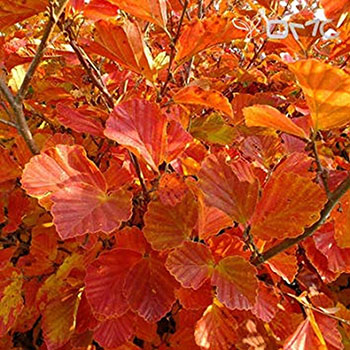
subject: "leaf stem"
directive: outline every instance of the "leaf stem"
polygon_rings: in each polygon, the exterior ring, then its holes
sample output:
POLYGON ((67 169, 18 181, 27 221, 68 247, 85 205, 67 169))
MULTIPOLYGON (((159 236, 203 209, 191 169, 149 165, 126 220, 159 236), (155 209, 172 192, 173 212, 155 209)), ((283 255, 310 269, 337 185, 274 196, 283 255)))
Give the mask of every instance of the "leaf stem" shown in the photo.
POLYGON ((276 245, 269 249, 261 255, 260 259, 256 258, 252 261, 253 265, 257 266, 267 261, 275 256, 307 238, 313 235, 316 231, 327 219, 329 215, 341 198, 350 188, 350 176, 348 176, 330 196, 322 211, 321 211, 319 220, 315 222, 312 226, 306 228, 303 234, 295 238, 288 238, 276 245))

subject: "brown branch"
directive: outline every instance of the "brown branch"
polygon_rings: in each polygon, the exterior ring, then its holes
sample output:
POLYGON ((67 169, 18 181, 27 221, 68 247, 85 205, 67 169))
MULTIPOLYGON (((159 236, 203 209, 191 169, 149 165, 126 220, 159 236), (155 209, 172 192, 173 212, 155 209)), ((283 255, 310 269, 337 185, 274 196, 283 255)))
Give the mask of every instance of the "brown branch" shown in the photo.
POLYGON ((20 88, 16 96, 16 101, 21 103, 26 93, 31 80, 37 68, 44 53, 48 39, 53 31, 56 24, 65 7, 69 0, 58 0, 58 6, 54 8, 52 6, 50 9, 50 17, 45 29, 44 33, 38 48, 34 57, 24 78, 20 88))
POLYGON ((284 251, 307 238, 313 235, 316 230, 326 221, 329 215, 341 198, 350 188, 350 176, 345 179, 333 193, 331 193, 330 197, 327 202, 320 214, 320 219, 311 226, 305 229, 303 234, 295 238, 288 238, 283 241, 275 246, 269 249, 261 255, 260 259, 255 259, 252 261, 253 265, 257 266, 267 261, 273 257, 284 251))
POLYGON ((22 105, 22 102, 17 102, 6 84, 3 79, 0 78, 0 90, 5 97, 7 101, 11 107, 15 116, 16 123, 18 131, 24 139, 30 150, 34 154, 39 154, 39 149, 34 140, 25 118, 22 105))

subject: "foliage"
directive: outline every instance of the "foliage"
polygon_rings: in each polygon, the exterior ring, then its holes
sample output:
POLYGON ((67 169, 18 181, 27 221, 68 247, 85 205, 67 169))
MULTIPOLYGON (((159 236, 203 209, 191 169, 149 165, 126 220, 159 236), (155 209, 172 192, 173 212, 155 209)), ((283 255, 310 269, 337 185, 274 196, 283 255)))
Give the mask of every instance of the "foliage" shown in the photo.
POLYGON ((349 276, 350 272, 350 177, 349 138, 350 134, 349 9, 348 1, 281 1, 137 0, 57 0, 0 0, 1 59, 0 101, 0 349, 69 349, 124 350, 128 349, 289 350, 350 350, 349 276), (293 23, 305 23, 313 19, 318 5, 333 22, 326 25, 340 33, 337 38, 327 39, 309 25, 299 31, 299 41, 290 33, 284 40, 268 39, 263 18, 280 19, 288 16, 293 23))

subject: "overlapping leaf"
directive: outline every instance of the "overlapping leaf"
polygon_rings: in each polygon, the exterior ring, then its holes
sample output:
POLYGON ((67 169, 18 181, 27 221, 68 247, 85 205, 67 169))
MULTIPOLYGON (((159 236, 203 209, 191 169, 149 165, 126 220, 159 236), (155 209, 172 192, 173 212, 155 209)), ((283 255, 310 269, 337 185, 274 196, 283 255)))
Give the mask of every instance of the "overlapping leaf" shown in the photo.
POLYGON ((177 54, 175 59, 179 64, 189 59, 194 55, 214 45, 221 43, 229 42, 235 39, 241 38, 246 36, 246 31, 239 29, 233 25, 232 18, 217 15, 213 15, 203 20, 194 20, 190 23, 188 25, 181 34, 177 44, 177 54))
POLYGON ((95 46, 92 47, 92 50, 96 51, 100 54, 116 61, 128 69, 144 76, 152 82, 155 78, 155 72, 153 68, 153 58, 148 48, 145 44, 142 33, 137 23, 127 21, 122 25, 118 25, 105 21, 99 21, 96 25, 97 34, 95 46))
POLYGON ((72 129, 78 132, 85 133, 89 133, 92 135, 101 137, 103 134, 103 127, 101 122, 97 119, 81 113, 61 103, 57 104, 57 110, 59 114, 58 119, 63 125, 72 129))
POLYGON ((264 240, 270 240, 274 238, 281 239, 288 237, 295 237, 303 233, 305 228, 310 226, 320 218, 320 212, 326 202, 326 196, 319 186, 314 183, 309 179, 298 175, 292 172, 280 173, 272 176, 264 188, 263 193, 252 219, 252 226, 251 233, 256 236, 264 240))
POLYGON ((157 171, 159 165, 164 159, 166 139, 166 119, 157 105, 145 100, 137 99, 133 99, 116 106, 108 120, 105 131, 105 135, 109 138, 119 143, 140 155, 153 169, 157 171))
POLYGON ((175 300, 174 290, 177 284, 174 279, 165 268, 163 262, 155 258, 142 258, 130 271, 126 280, 124 288, 124 294, 128 301, 131 308, 141 316, 148 322, 155 322, 159 320, 168 312, 169 312, 175 300))
POLYGON ((299 84, 303 90, 306 100, 310 109, 312 119, 315 130, 326 130, 347 125, 350 121, 349 113, 350 101, 350 76, 342 70, 317 60, 313 59, 301 60, 289 65, 290 70, 295 74, 299 84))
POLYGON ((246 124, 248 127, 255 126, 265 127, 275 129, 304 139, 308 138, 304 130, 295 124, 283 114, 275 108, 268 105, 252 105, 254 106, 244 108, 243 113, 245 117, 246 124))
POLYGON ((217 288, 217 297, 220 302, 230 309, 249 310, 255 305, 257 295, 258 285, 255 268, 247 261, 243 258, 239 256, 229 256, 222 259, 215 268, 212 278, 212 282, 217 288))
POLYGON ((247 164, 243 165, 243 171, 248 176, 242 176, 242 174, 226 163, 223 155, 209 155, 203 163, 199 175, 200 183, 200 187, 204 193, 205 199, 208 204, 221 210, 237 221, 241 223, 247 222, 254 211, 258 196, 259 186, 258 182, 252 174, 247 164))
POLYGON ((181 202, 174 206, 164 205, 160 200, 152 201, 148 206, 147 212, 144 217, 145 226, 143 230, 146 239, 151 244, 153 249, 160 250, 172 248, 179 246, 191 234, 197 219, 197 204, 193 195, 189 192, 183 199, 181 202))
POLYGON ((87 158, 85 150, 80 146, 71 146, 59 145, 43 152, 39 155, 32 158, 25 168, 22 177, 22 186, 30 195, 40 199, 51 199, 53 203, 52 212, 57 231, 63 239, 70 238, 88 233, 101 231, 109 233, 120 226, 121 221, 129 219, 131 212, 131 194, 121 189, 113 192, 107 192, 107 185, 103 175, 93 162, 87 158))
POLYGON ((216 301, 206 309, 201 319, 197 322, 195 330, 195 338, 196 342, 202 349, 221 350, 226 350, 233 346, 237 338, 236 331, 238 327, 237 321, 235 319, 225 307, 216 301))
POLYGON ((134 0, 109 0, 111 3, 115 4, 123 10, 130 13, 130 14, 140 18, 158 25, 164 28, 167 22, 167 12, 166 14, 167 9, 165 0, 140 0, 142 1, 134 0))
POLYGON ((214 90, 205 90, 198 86, 188 86, 183 88, 175 94, 172 98, 174 102, 181 104, 191 104, 204 106, 209 108, 213 108, 224 113, 233 119, 233 112, 232 107, 227 98, 218 91, 214 90))
POLYGON ((128 310, 129 306, 127 300, 123 294, 124 283, 130 269, 134 265, 140 260, 141 256, 140 254, 134 251, 126 249, 115 249, 100 255, 98 259, 93 262, 88 268, 85 280, 86 288, 87 298, 94 312, 107 316, 121 316, 128 310))
POLYGON ((214 262, 210 250, 203 244, 192 242, 183 242, 185 243, 169 254, 165 265, 169 272, 186 288, 192 288, 196 290, 202 286, 210 276, 214 262))

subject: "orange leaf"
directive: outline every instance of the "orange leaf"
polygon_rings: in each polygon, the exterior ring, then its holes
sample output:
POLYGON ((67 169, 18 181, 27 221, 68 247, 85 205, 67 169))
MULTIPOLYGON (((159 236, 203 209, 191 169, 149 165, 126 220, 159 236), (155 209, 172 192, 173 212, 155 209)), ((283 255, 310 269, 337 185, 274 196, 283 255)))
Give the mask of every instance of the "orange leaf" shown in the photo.
POLYGON ((14 24, 34 15, 45 10, 48 4, 48 0, 10 0, 12 1, 4 0, 0 0, 0 29, 2 30, 14 24))
POLYGON ((110 233, 119 227, 122 221, 128 220, 132 213, 132 194, 122 189, 109 193, 89 184, 81 183, 75 183, 64 188, 54 194, 51 198, 54 203, 51 210, 54 223, 58 233, 62 239, 66 239, 90 233, 95 233, 99 231, 106 233, 110 233))
POLYGON ((146 45, 141 31, 137 23, 127 21, 122 25, 118 25, 105 21, 100 21, 96 23, 96 32, 97 30, 96 42, 92 46, 92 50, 112 60, 114 60, 132 71, 145 76, 148 80, 152 81, 156 78, 156 74, 153 68, 153 59, 149 49, 146 45))
POLYGON ((6 149, 1 147, 0 152, 0 183, 15 179, 19 176, 21 172, 19 167, 18 165, 13 159, 10 155, 10 152, 6 149))
POLYGON ((211 268, 214 264, 213 258, 209 249, 204 244, 192 242, 184 242, 183 245, 177 248, 168 255, 165 265, 169 272, 186 288, 192 288, 196 290, 202 286, 211 275, 211 268))
POLYGON ((217 44, 229 42, 235 39, 246 37, 247 32, 236 28, 232 22, 232 17, 228 17, 216 15, 213 15, 202 20, 195 20, 188 24, 180 35, 177 45, 177 54, 175 60, 180 64, 186 61, 194 55, 208 48, 217 44))
POLYGON ((328 262, 327 257, 320 252, 316 247, 313 237, 310 237, 301 243, 305 251, 305 254, 310 262, 314 266, 318 273, 321 277, 323 282, 328 284, 336 280, 340 273, 335 273, 330 270, 328 266, 328 262))
POLYGON ((161 112, 157 105, 145 100, 137 99, 133 99, 116 106, 107 121, 105 132, 104 132, 107 137, 117 142, 142 156, 145 160, 154 170, 158 171, 158 166, 163 162, 164 158, 166 139, 166 118, 161 112))
POLYGON ((217 299, 230 309, 249 310, 255 305, 256 301, 258 286, 258 282, 256 276, 256 269, 246 260, 240 256, 229 256, 222 259, 214 269, 212 279, 212 284, 216 286, 217 290, 217 299))
POLYGON ((335 1, 329 0, 320 0, 321 5, 324 9, 326 17, 330 19, 331 18, 335 18, 339 16, 339 15, 348 11, 350 6, 350 4, 348 0, 339 0, 335 1))
POLYGON ((349 226, 350 218, 350 192, 347 192, 341 199, 339 204, 333 211, 331 215, 334 219, 335 227, 335 239, 340 248, 350 248, 350 224, 349 226))
POLYGON ((118 7, 134 16, 153 23, 165 28, 167 20, 167 9, 165 0, 108 0, 112 3, 118 6, 118 7))
POLYGON ((180 203, 175 206, 166 206, 159 200, 151 202, 144 217, 145 226, 143 230, 146 239, 151 245, 153 249, 160 250, 172 248, 179 246, 191 234, 197 219, 197 204, 192 194, 189 192, 180 203))
POLYGON ((246 223, 249 219, 253 212, 258 198, 259 184, 252 174, 249 165, 244 163, 243 167, 250 176, 243 178, 238 171, 225 162, 224 155, 209 155, 202 164, 201 172, 199 173, 200 187, 204 193, 205 199, 208 204, 221 210, 235 220, 241 223, 246 223))
POLYGON ((230 349, 237 339, 236 331, 238 327, 237 321, 225 307, 216 301, 208 307, 201 318, 197 323, 195 329, 195 340, 198 346, 199 346, 203 349, 218 350, 230 349))
POLYGON ((122 316, 129 308, 128 302, 122 293, 125 280, 129 271, 141 258, 141 254, 128 249, 114 249, 100 255, 98 259, 93 262, 88 268, 85 280, 87 298, 94 312, 106 316, 122 316))
POLYGON ((347 125, 350 121, 349 111, 350 105, 350 76, 342 70, 330 65, 314 59, 309 59, 296 62, 289 65, 290 70, 294 73, 303 91, 310 110, 313 123, 315 130, 326 130, 347 125))
POLYGON ((0 336, 4 336, 9 330, 12 326, 21 312, 23 308, 22 286, 24 279, 19 270, 9 267, 0 271, 0 302, 1 306, 0 311, 0 336))
POLYGON ((168 312, 169 312, 175 300, 174 289, 176 288, 177 284, 173 277, 172 277, 165 268, 163 262, 152 257, 147 258, 142 258, 130 271, 124 286, 124 294, 128 301, 131 308, 135 311, 148 322, 154 322, 158 321, 168 312))
POLYGON ((290 119, 280 112, 275 108, 268 105, 252 105, 254 106, 244 108, 243 113, 245 117, 246 125, 249 127, 257 126, 270 128, 284 132, 307 140, 307 136, 303 129, 294 124, 290 119))
POLYGON ((43 311, 42 325, 44 338, 48 349, 56 349, 67 343, 74 331, 77 309, 79 302, 79 300, 76 289, 68 292, 56 299, 54 299, 47 305, 43 311))
POLYGON ((329 349, 336 350, 340 350, 344 349, 342 342, 342 338, 338 330, 338 321, 319 313, 314 313, 309 309, 309 315, 306 320, 302 322, 292 336, 287 339, 282 350, 309 350, 313 349, 318 350, 325 350, 329 349), (316 328, 321 334, 323 339, 315 332, 316 328))
POLYGON ((106 182, 102 174, 94 163, 87 158, 86 152, 82 146, 76 145, 72 146, 62 145, 57 145, 56 147, 50 148, 38 155, 31 158, 30 162, 25 165, 22 177, 22 186, 30 196, 40 199, 46 197, 50 197, 52 193, 56 192, 69 184, 76 182, 89 184, 106 191, 106 182))
POLYGON ((320 218, 320 212, 326 202, 327 198, 325 194, 318 185, 314 183, 309 179, 296 174, 292 172, 278 172, 278 174, 273 174, 264 188, 263 193, 252 218, 252 225, 251 232, 254 236, 267 241, 274 238, 281 239, 288 237, 296 237, 303 233, 305 228, 310 226, 320 218))
POLYGON ((209 108, 213 108, 228 115, 229 117, 233 118, 233 112, 232 107, 227 98, 223 94, 218 91, 214 90, 205 90, 198 86, 188 86, 179 90, 172 98, 175 103, 182 104, 191 104, 204 106, 209 108))

